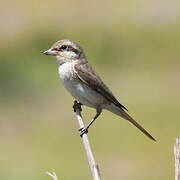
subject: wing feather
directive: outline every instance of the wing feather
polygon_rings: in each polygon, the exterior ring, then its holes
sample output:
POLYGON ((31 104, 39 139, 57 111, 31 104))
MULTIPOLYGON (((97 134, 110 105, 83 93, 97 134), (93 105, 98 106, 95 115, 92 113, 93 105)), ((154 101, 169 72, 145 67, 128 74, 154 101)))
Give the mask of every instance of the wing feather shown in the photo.
POLYGON ((103 96, 108 100, 123 110, 127 110, 123 105, 119 103, 119 102, 112 93, 109 88, 105 85, 101 79, 97 74, 87 62, 85 62, 81 63, 75 64, 74 68, 76 72, 76 73, 80 79, 94 90, 99 93, 103 96))

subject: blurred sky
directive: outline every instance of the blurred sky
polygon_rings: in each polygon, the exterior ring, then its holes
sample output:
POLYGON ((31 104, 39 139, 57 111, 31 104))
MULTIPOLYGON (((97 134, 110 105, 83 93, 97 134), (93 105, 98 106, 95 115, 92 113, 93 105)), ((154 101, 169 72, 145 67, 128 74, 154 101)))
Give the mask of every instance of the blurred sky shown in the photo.
MULTIPOLYGON (((0 98, 0 140, 1 144, 0 153, 0 179, 15 179, 39 180, 50 179, 43 173, 47 170, 55 169, 60 180, 71 179, 91 179, 88 163, 78 131, 78 126, 75 115, 72 110, 73 99, 64 89, 59 79, 55 60, 51 57, 43 56, 42 52, 47 49, 56 41, 60 39, 71 39, 83 47, 89 62, 102 78, 122 104, 129 109, 129 113, 157 139, 156 144, 148 139, 140 132, 126 121, 110 113, 105 111, 89 131, 89 136, 96 159, 100 167, 103 179, 132 179, 145 180, 174 179, 174 169, 173 146, 175 139, 180 132, 179 110, 180 104, 180 50, 180 1, 161 1, 148 0, 122 1, 113 0, 109 1, 87 1, 79 0, 59 1, 55 0, 51 1, 25 1, 21 0, 11 1, 1 1, 0 12, 0 98)), ((89 108, 83 107, 83 113, 85 124, 94 116, 95 111, 89 108)))

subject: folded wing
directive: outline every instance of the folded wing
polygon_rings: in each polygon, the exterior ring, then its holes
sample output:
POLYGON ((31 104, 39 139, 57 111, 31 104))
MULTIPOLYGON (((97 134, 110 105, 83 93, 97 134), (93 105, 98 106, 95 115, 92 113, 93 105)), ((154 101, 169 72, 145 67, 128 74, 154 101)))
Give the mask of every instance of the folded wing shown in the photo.
POLYGON ((99 93, 103 96, 108 100, 118 107, 123 110, 127 110, 123 105, 118 102, 118 101, 107 86, 105 85, 101 79, 97 74, 87 62, 85 62, 81 63, 75 64, 74 69, 75 67, 75 72, 76 72, 79 78, 80 79, 90 87, 94 90, 99 93))

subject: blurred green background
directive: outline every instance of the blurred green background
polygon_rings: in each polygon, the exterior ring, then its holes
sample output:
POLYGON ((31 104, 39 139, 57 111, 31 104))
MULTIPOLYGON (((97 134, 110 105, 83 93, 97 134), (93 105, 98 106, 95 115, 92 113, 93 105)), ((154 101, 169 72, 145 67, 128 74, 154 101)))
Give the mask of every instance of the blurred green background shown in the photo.
MULTIPOLYGON (((157 143, 152 142, 134 127, 127 122, 109 112, 105 111, 90 130, 89 136, 96 160, 99 164, 103 179, 107 179, 168 180, 174 178, 174 168, 173 145, 176 137, 180 132, 180 120, 179 116, 180 100, 180 17, 180 1, 165 1, 140 0, 120 1, 116 0, 108 1, 87 1, 81 0, 75 1, 71 0, 67 1, 54 0, 50 1, 45 0, 33 1, 8 1, 1 1, 0 12, 0 102, 0 179, 12 180, 40 180, 51 179, 43 173, 54 168, 60 180, 69 180, 92 179, 84 149, 79 135, 76 117, 72 110, 73 99, 64 89, 59 79, 55 60, 51 57, 43 56, 42 52, 47 49, 56 41, 60 39, 71 39, 82 46, 90 63, 111 89, 119 101, 129 109, 129 113, 140 123, 157 139, 157 143)), ((83 113, 85 124, 94 116, 95 110, 83 107, 83 113)))

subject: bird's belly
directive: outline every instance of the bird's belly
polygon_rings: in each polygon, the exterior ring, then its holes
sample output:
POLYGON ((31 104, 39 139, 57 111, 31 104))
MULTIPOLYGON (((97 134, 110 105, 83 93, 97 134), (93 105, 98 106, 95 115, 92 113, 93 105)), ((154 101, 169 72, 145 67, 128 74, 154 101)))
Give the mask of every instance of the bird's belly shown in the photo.
POLYGON ((98 93, 90 88, 83 82, 77 77, 77 75, 72 72, 74 72, 72 63, 66 63, 58 67, 60 78, 64 86, 70 93, 74 98, 83 104, 88 106, 91 107, 96 108, 103 104, 103 97, 98 93))
POLYGON ((88 106, 91 107, 95 108, 99 106, 103 103, 103 97, 95 91, 91 89, 85 84, 84 83, 79 81, 80 80, 70 80, 63 83, 66 89, 70 92, 73 97, 83 104, 88 106))

